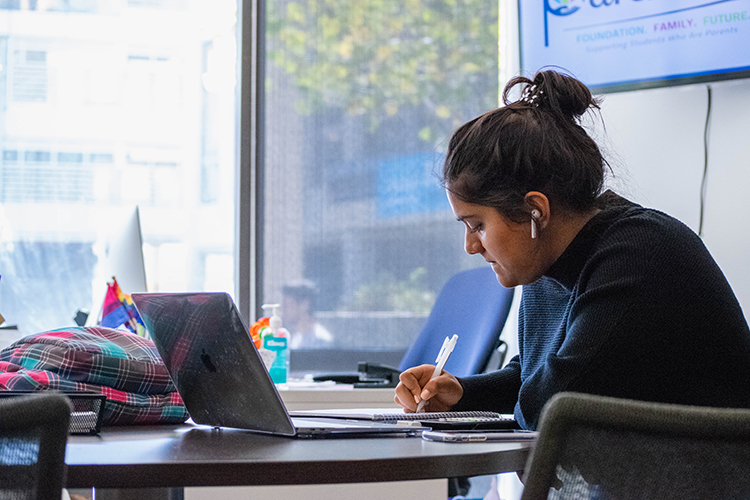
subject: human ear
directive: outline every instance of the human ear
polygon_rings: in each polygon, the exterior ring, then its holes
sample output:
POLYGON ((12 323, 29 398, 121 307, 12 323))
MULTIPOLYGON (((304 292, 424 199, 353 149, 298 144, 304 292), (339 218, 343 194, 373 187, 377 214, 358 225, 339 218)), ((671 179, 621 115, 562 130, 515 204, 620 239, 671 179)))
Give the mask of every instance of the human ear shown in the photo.
POLYGON ((550 213, 550 205, 548 197, 539 191, 529 191, 524 198, 524 202, 529 212, 529 216, 530 220, 533 220, 532 225, 533 237, 546 227, 549 221, 550 213))

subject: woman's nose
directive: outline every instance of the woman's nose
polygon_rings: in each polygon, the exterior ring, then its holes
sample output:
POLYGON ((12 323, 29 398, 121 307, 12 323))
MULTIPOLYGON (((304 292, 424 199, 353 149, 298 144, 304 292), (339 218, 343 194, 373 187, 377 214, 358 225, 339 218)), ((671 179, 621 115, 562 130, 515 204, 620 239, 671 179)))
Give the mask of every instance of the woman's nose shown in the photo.
POLYGON ((467 231, 466 236, 465 245, 465 249, 466 253, 472 255, 476 254, 481 253, 482 249, 481 243, 476 235, 471 233, 472 232, 467 231))

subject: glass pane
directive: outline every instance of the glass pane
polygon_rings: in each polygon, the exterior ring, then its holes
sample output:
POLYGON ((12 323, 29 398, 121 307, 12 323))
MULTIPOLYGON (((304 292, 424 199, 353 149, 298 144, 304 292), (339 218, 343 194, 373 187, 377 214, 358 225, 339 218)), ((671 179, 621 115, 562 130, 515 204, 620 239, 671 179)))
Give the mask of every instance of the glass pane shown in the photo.
MULTIPOLYGON (((237 8, 235 0, 46 0, 0 1, 0 137, 2 144, 0 183, 0 313, 5 319, 0 340, 72 325, 77 309, 97 313, 110 276, 105 261, 119 241, 129 243, 139 236, 128 224, 136 206, 139 210, 148 291, 234 290, 234 273, 236 26, 237 8)), ((118 270, 118 280, 124 293, 139 291, 129 275, 140 272, 136 265, 118 270)))
MULTIPOLYGON (((485 263, 464 254, 462 226, 457 223, 434 174, 441 168, 448 137, 457 126, 498 104, 498 0, 271 0, 267 1, 264 190, 264 301, 284 303, 280 313, 292 336, 292 347, 364 351, 393 351, 389 362, 396 365, 424 322, 438 291, 453 273, 485 263), (303 299, 305 287, 314 289, 314 299, 303 299)), ((336 368, 339 355, 319 356, 321 370, 336 368)), ((292 372, 300 358, 292 353, 292 372)), ((370 360, 365 354, 357 354, 361 361, 370 360)))

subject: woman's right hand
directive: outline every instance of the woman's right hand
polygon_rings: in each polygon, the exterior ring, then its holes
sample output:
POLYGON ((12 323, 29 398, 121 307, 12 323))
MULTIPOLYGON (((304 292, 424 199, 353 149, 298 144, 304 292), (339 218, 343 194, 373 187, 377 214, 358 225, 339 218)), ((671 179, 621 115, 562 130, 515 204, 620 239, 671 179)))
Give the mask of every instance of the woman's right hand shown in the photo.
POLYGON ((439 377, 431 379, 435 366, 427 364, 411 368, 401 373, 399 377, 400 381, 395 390, 394 402, 403 407, 406 412, 415 412, 420 401, 425 400, 424 411, 435 412, 449 411, 463 397, 463 388, 456 378, 448 372, 443 371, 439 377))

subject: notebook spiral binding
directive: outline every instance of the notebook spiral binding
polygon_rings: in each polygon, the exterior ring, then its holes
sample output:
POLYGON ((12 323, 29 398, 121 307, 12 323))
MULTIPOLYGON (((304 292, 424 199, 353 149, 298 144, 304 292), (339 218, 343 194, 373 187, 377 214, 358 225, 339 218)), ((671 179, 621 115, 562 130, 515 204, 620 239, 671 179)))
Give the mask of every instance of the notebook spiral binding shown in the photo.
POLYGON ((484 411, 461 411, 457 412, 437 412, 415 413, 401 413, 373 414, 373 420, 377 420, 389 422, 413 420, 427 421, 434 420, 456 419, 460 418, 471 419, 479 418, 497 420, 506 420, 499 414, 494 412, 484 411))

